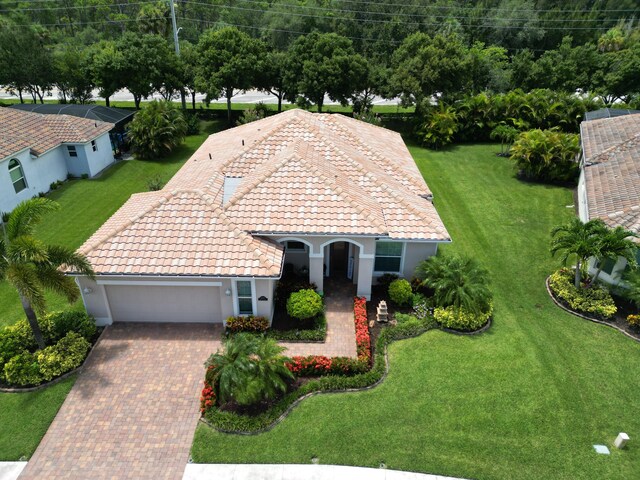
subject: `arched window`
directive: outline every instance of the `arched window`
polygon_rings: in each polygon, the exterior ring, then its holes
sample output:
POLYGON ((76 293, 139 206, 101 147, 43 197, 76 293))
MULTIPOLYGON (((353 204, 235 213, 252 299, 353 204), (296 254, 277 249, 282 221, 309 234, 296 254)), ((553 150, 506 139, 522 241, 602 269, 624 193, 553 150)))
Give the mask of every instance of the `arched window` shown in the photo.
POLYGON ((26 181, 24 177, 24 173, 20 163, 17 159, 11 159, 8 166, 10 177, 14 187, 16 194, 27 188, 26 181))

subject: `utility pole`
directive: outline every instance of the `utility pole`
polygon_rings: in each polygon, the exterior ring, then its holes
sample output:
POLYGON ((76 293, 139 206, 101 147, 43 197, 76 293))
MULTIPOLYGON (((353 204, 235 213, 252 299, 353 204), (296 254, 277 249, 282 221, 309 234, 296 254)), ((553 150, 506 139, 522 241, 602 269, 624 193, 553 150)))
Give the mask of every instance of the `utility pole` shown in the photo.
MULTIPOLYGON (((179 31, 176 20, 174 0, 169 0, 170 9, 172 21, 173 34, 176 57, 180 57, 180 49, 178 35, 179 31)), ((182 87, 180 91, 181 95, 181 99, 182 105, 183 110, 186 110, 186 101, 184 89, 182 87)))

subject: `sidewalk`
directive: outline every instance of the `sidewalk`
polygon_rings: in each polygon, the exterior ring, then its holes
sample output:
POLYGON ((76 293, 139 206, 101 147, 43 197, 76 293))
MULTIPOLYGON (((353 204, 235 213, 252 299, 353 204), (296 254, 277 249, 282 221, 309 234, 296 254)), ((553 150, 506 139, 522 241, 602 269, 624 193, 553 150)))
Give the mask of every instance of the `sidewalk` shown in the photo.
POLYGON ((188 464, 184 473, 183 480, 295 480, 390 480, 463 480, 450 477, 382 469, 328 465, 274 465, 252 464, 243 465, 223 464, 188 464))

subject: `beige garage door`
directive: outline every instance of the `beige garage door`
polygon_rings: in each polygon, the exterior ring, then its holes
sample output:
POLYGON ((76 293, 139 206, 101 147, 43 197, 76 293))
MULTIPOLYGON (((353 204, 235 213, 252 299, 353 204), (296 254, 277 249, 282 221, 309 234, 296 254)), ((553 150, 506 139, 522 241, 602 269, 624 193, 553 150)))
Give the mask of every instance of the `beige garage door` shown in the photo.
POLYGON ((218 323, 222 322, 220 306, 220 292, 219 287, 169 286, 135 286, 107 285, 106 290, 112 316, 114 322, 177 322, 218 323))

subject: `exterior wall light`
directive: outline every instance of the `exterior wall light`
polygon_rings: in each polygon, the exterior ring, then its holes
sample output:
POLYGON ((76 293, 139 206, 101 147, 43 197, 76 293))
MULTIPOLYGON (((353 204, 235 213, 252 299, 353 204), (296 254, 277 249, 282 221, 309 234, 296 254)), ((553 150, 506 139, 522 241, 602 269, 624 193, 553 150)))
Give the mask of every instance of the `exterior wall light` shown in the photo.
POLYGON ((93 292, 93 290, 91 288, 87 287, 86 286, 83 290, 83 293, 88 294, 94 293, 93 292))
POLYGON ((232 292, 230 288, 227 288, 225 291, 225 295, 227 296, 231 296, 232 292))

